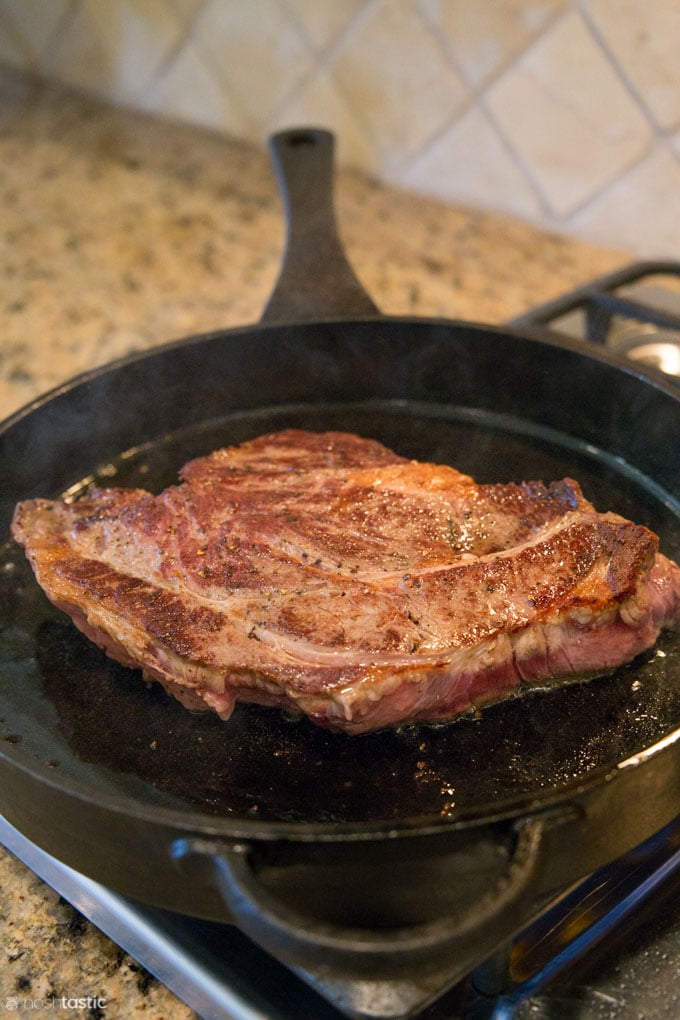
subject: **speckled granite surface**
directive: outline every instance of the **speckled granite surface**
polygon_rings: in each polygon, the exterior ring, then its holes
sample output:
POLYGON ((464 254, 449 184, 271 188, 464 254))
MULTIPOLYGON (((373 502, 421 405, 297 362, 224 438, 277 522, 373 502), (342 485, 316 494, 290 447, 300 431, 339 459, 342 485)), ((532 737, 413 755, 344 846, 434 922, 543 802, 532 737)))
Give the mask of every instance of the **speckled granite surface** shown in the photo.
MULTIPOLYGON (((192 333, 256 321, 276 277, 284 236, 281 208, 265 153, 192 128, 167 124, 107 108, 0 70, 0 186, 2 197, 2 272, 0 280, 0 419, 71 376, 122 355, 192 333)), ((358 275, 384 312, 446 316, 498 322, 630 260, 627 253, 607 251, 539 232, 513 220, 418 199, 352 174, 338 176, 337 201, 341 232, 358 275)), ((89 996, 107 998, 106 1017, 188 1018, 194 1014, 7 853, 0 849, 0 1011, 8 997, 89 996)))

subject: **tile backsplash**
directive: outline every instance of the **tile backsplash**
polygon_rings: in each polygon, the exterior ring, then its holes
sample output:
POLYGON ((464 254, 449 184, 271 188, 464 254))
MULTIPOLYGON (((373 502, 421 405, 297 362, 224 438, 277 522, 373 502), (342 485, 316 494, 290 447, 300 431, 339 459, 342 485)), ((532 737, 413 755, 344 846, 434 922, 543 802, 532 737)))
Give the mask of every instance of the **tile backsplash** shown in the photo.
POLYGON ((453 201, 513 214, 541 226, 627 250, 644 257, 680 257, 680 0, 469 0, 0 0, 0 61, 66 83, 116 103, 186 121, 263 144, 269 132, 291 125, 314 124, 336 131, 339 161, 406 188, 453 201))

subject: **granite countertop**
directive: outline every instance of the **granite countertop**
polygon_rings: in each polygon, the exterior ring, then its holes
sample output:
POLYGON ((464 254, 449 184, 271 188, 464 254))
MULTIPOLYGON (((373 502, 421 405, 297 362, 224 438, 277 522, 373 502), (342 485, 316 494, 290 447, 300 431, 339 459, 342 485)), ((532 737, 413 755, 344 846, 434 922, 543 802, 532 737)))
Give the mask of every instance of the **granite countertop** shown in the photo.
MULTIPOLYGON (((1 282, 0 419, 74 375, 128 353, 186 335, 257 321, 276 277, 284 240, 283 214, 265 151, 200 130, 98 105, 95 101, 0 70, 0 179, 2 183, 4 267, 1 282)), ((497 323, 631 260, 632 256, 540 232, 512 219, 411 196, 351 172, 338 173, 336 197, 341 234, 358 276, 384 313, 445 316, 497 323)), ((6 997, 99 996, 108 1000, 107 1016, 193 1017, 192 1011, 0 847, 0 1006, 6 997)))

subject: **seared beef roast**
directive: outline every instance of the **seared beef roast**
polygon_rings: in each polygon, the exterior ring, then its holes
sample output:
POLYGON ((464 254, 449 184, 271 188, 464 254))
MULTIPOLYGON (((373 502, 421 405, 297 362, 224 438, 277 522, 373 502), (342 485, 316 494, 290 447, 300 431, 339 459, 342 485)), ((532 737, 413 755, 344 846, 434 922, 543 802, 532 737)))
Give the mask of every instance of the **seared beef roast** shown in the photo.
POLYGON ((480 484, 452 468, 403 459, 377 442, 342 433, 314 433, 291 430, 262 437, 191 462, 182 470, 182 483, 155 496, 143 490, 96 489, 75 503, 32 500, 18 505, 12 526, 49 598, 112 657, 156 680, 190 709, 211 708, 226 720, 239 700, 275 705, 327 727, 354 734, 404 723, 445 720, 524 688, 588 676, 621 665, 654 644, 660 631, 680 618, 680 568, 658 552, 656 535, 614 513, 597 513, 574 481, 480 484))

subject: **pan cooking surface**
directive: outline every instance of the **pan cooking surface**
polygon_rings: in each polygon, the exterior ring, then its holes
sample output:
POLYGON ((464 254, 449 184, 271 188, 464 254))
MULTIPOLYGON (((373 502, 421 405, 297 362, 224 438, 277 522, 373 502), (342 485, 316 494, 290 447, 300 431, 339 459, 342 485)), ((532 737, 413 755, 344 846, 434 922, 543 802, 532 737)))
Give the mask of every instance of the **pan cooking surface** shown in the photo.
MULTIPOLYGON (((157 686, 143 684, 139 674, 111 662, 45 601, 21 552, 10 545, 0 562, 0 737, 52 769, 97 787, 173 807, 186 806, 214 815, 293 821, 372 821, 465 815, 503 802, 527 800, 571 784, 598 770, 610 768, 680 726, 680 655, 678 634, 665 633, 653 650, 609 676, 546 691, 531 692, 442 727, 421 726, 355 737, 323 732, 306 721, 289 722, 275 710, 240 705, 226 724, 209 713, 190 714, 157 686)), ((176 481, 177 471, 188 459, 278 428, 341 429, 381 440, 402 455, 450 464, 484 482, 575 477, 599 510, 614 510, 659 532, 665 553, 680 559, 680 526, 677 506, 653 485, 603 453, 532 426, 432 405, 367 403, 361 405, 290 407, 244 412, 170 436, 162 442, 126 453, 68 490, 74 497, 92 482, 160 489, 176 481)))

